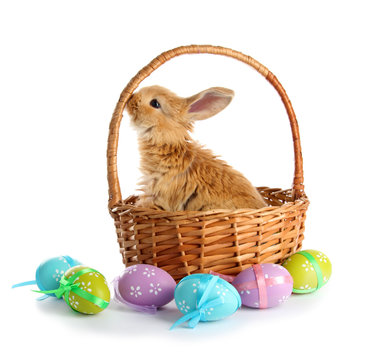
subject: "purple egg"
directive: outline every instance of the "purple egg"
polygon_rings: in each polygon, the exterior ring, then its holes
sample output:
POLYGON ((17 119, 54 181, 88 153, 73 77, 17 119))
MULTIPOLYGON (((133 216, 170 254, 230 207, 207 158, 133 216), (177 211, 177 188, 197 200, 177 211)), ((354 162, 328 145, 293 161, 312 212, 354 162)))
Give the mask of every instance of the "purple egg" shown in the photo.
POLYGON ((275 264, 266 263, 256 265, 244 270, 237 275, 233 281, 232 284, 238 291, 241 297, 242 304, 248 307, 257 308, 270 308, 278 305, 286 301, 292 293, 293 285, 293 279, 287 270, 282 266, 275 264))
POLYGON ((126 304, 130 305, 138 310, 147 311, 151 309, 154 311, 158 308, 165 305, 173 300, 176 283, 169 273, 159 268, 151 265, 142 264, 138 264, 127 267, 122 275, 115 279, 115 294, 117 299, 126 304))

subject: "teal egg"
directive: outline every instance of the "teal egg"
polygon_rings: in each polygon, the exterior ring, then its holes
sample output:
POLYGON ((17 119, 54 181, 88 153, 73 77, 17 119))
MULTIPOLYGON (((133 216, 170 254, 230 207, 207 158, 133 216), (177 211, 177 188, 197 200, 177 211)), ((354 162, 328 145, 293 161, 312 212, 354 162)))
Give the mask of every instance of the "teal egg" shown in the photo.
POLYGON ((194 328, 199 321, 207 322, 220 320, 236 312, 241 306, 241 299, 237 290, 231 284, 217 276, 209 274, 194 274, 186 277, 181 280, 176 287, 174 295, 176 304, 178 309, 184 316, 175 323, 171 329, 187 321, 190 328, 194 328))
MULTIPOLYGON (((47 260, 41 263, 38 267, 36 271, 36 281, 37 285, 41 291, 45 291, 57 289, 59 286, 59 282, 62 277, 68 269, 77 265, 80 265, 80 262, 68 256, 59 256, 47 260)), ((51 296, 55 296, 52 293, 51 296)))

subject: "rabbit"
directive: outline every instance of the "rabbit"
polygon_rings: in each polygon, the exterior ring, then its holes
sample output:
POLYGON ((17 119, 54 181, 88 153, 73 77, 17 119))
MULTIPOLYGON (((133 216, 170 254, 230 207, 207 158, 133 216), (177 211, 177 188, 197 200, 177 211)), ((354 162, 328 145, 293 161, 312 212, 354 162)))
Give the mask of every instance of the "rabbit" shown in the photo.
POLYGON ((143 193, 136 205, 151 208, 159 209, 171 212, 182 211, 204 211, 214 209, 229 209, 250 208, 257 209, 267 206, 261 195, 242 174, 214 155, 211 150, 206 149, 190 137, 195 121, 209 118, 224 109, 231 101, 234 95, 234 91, 220 87, 213 87, 187 98, 179 97, 169 90, 159 86, 149 86, 142 89, 132 95, 127 104, 127 111, 130 117, 131 125, 137 130, 140 155, 141 169, 143 176, 141 184, 143 193))

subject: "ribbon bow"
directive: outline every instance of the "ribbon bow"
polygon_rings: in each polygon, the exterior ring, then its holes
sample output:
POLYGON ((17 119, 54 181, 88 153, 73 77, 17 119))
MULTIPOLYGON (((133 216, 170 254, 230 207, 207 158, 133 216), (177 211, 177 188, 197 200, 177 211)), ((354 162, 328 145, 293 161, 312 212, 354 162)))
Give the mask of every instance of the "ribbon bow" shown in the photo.
POLYGON ((65 275, 60 279, 59 284, 59 288, 57 289, 46 291, 39 291, 33 290, 34 292, 46 294, 54 294, 59 300, 65 293, 67 298, 70 292, 70 291, 74 291, 75 289, 79 288, 80 283, 74 283, 70 281, 70 278, 66 278, 65 275))
POLYGON ((171 330, 183 323, 189 320, 188 326, 193 329, 198 323, 200 321, 206 321, 206 310, 210 308, 214 308, 219 305, 224 303, 224 297, 220 296, 207 302, 208 298, 212 289, 215 285, 219 278, 218 276, 212 276, 208 282, 208 278, 201 280, 198 290, 197 300, 199 300, 197 304, 197 309, 185 315, 179 319, 174 323, 170 329, 171 330))
POLYGON ((86 268, 79 271, 73 275, 68 278, 66 278, 64 274, 59 283, 60 284, 58 289, 51 290, 47 291, 39 291, 33 290, 34 292, 46 294, 54 294, 58 298, 64 297, 64 299, 69 306, 74 310, 70 305, 69 300, 69 294, 71 291, 77 295, 98 306, 104 310, 110 303, 94 295, 87 292, 79 287, 81 283, 73 283, 77 278, 86 273, 94 272, 98 272, 98 271, 90 268, 86 268))

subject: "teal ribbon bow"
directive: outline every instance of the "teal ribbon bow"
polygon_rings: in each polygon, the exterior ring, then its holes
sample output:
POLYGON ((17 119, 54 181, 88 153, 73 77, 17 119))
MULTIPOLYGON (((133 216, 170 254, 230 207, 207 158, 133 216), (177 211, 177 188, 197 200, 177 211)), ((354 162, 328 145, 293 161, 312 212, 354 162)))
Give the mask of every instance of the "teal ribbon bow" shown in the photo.
POLYGON ((70 291, 81 297, 89 301, 103 309, 105 309, 110 303, 94 295, 87 292, 79 287, 81 283, 73 283, 77 278, 86 273, 94 272, 98 272, 98 271, 90 268, 86 268, 79 271, 73 275, 68 278, 66 278, 64 274, 59 283, 59 288, 57 289, 46 291, 40 291, 32 290, 35 292, 45 294, 54 294, 58 298, 64 297, 64 299, 69 306, 74 310, 70 305, 69 301, 69 297, 70 291))
POLYGON ((19 283, 12 285, 12 288, 23 287, 21 286, 35 285, 37 284, 36 280, 30 280, 32 281, 28 281, 20 283, 19 283))
POLYGON ((201 280, 198 290, 197 301, 197 309, 185 315, 179 319, 174 323, 170 329, 171 330, 175 328, 185 322, 189 320, 188 327, 193 328, 201 321, 206 321, 205 311, 210 308, 214 308, 219 305, 224 303, 224 300, 222 296, 216 298, 209 301, 207 301, 208 298, 212 289, 215 285, 219 278, 218 276, 213 276, 209 279, 201 280))

